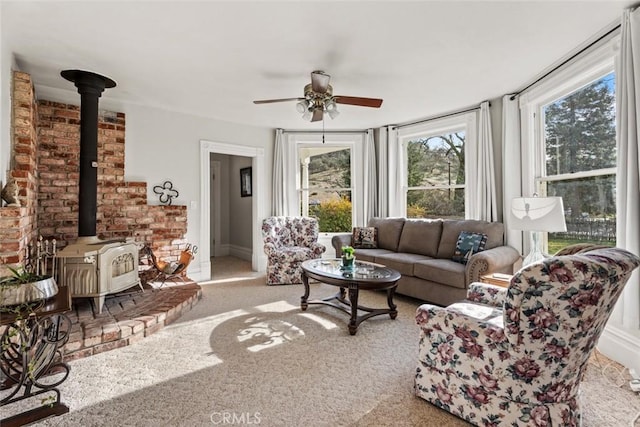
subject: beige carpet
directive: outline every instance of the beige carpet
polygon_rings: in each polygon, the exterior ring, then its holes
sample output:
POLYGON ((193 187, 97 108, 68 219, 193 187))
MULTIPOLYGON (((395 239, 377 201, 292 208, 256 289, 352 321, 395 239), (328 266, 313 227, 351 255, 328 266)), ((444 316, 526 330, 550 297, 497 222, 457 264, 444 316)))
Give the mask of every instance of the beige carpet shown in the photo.
MULTIPOLYGON (((224 425, 305 426, 460 426, 468 424, 412 396, 412 384, 418 344, 418 329, 412 320, 418 301, 398 296, 399 316, 394 322, 385 316, 365 320, 354 337, 346 331, 346 314, 328 307, 311 306, 307 312, 300 312, 299 301, 303 288, 297 285, 266 287, 264 276, 203 286, 203 299, 177 322, 133 345, 71 362, 71 376, 61 387, 63 401, 71 407, 70 413, 43 421, 35 425, 76 426, 199 426, 224 425)), ((640 409, 640 399, 630 391, 626 382, 622 388, 610 383, 617 380, 613 368, 592 364, 584 388, 585 426, 627 426, 640 409)), ((365 304, 384 305, 385 299, 382 294, 364 293, 361 298, 365 304)), ((335 288, 314 283, 311 297, 334 293, 335 288)))

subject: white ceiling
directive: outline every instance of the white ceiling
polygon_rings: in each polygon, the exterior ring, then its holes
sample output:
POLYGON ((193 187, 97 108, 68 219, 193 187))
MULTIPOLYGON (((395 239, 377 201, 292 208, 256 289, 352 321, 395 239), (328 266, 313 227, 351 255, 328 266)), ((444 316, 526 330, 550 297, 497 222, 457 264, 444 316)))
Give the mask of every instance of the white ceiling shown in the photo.
POLYGON ((17 67, 32 75, 39 98, 80 103, 73 85, 59 76, 62 69, 84 69, 108 76, 118 83, 116 88, 105 90, 100 106, 124 111, 123 105, 130 103, 250 125, 305 130, 322 128, 322 122, 306 123, 296 111, 294 102, 254 105, 253 99, 300 97, 313 69, 330 73, 334 94, 385 99, 380 109, 340 105, 341 116, 325 122, 327 130, 359 129, 402 123, 477 105, 481 101, 517 91, 553 65, 612 27, 632 1, 409 1, 236 1, 1 1, 1 42, 14 54, 17 67))

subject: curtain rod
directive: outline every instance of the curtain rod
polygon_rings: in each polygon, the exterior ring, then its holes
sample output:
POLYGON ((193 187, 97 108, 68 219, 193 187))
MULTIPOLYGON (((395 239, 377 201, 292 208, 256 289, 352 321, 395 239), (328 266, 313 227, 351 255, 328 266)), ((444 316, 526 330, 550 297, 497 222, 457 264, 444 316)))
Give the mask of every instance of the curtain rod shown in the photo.
MULTIPOLYGON (((407 123, 400 125, 387 125, 395 128, 401 128, 418 124, 427 122, 444 118, 461 114, 478 110, 481 107, 479 106, 471 108, 450 113, 445 114, 407 123)), ((488 104, 491 106, 491 103, 488 104)))
POLYGON ((622 25, 618 24, 601 36, 574 54, 531 83, 526 86, 512 94, 511 93, 510 99, 512 101, 519 95, 525 91, 538 83, 574 59, 610 35, 619 29, 622 25))
POLYGON ((355 130, 342 131, 336 130, 331 131, 313 130, 306 131, 304 130, 287 130, 283 129, 284 134, 285 133, 292 133, 313 134, 317 134, 315 133, 322 134, 362 134, 366 133, 366 130, 359 130, 361 131, 355 130))

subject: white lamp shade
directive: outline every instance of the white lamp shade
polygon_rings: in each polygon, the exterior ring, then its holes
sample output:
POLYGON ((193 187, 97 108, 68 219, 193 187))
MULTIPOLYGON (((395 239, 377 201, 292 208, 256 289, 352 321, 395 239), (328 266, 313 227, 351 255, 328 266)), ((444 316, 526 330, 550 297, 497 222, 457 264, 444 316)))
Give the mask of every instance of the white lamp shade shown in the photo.
POLYGON ((564 214, 563 202, 561 197, 525 197, 512 199, 509 222, 510 228, 517 230, 547 232, 563 232, 567 230, 564 214))

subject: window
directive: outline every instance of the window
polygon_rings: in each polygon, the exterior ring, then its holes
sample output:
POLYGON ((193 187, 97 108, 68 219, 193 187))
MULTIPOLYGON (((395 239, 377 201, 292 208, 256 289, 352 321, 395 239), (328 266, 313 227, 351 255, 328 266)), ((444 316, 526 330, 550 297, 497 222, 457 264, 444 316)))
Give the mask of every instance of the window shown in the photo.
POLYGON ((576 243, 594 243, 614 246, 616 237, 616 132, 614 52, 609 41, 555 75, 521 99, 524 111, 523 135, 532 142, 532 150, 525 153, 523 169, 525 195, 537 194, 562 197, 567 228, 566 233, 549 233, 546 237, 546 252, 553 253, 566 246, 576 243), (527 175, 531 181, 532 187, 527 184, 527 175))
POLYGON ((440 218, 465 219, 467 205, 466 182, 467 166, 465 162, 465 154, 469 147, 475 140, 475 132, 471 131, 475 125, 475 112, 432 121, 410 128, 401 129, 398 134, 402 149, 400 154, 403 158, 402 194, 403 200, 397 200, 404 205, 404 210, 400 215, 413 218, 440 218))
POLYGON ((464 169, 464 155, 465 133, 463 129, 446 134, 423 137, 410 140, 407 144, 407 193, 406 197, 407 217, 420 218, 465 218, 464 191, 465 176, 464 169))
POLYGON ((311 216, 318 219, 321 232, 349 232, 352 228, 353 211, 352 207, 351 164, 351 148, 337 145, 305 145, 298 145, 299 173, 299 195, 300 211, 303 216, 311 216))
POLYGON ((545 164, 543 174, 537 179, 541 194, 563 197, 567 233, 553 233, 548 236, 548 251, 552 253, 569 244, 580 242, 589 242, 615 245, 616 204, 615 195, 616 170, 615 95, 615 74, 611 72, 581 88, 543 107, 545 164))

